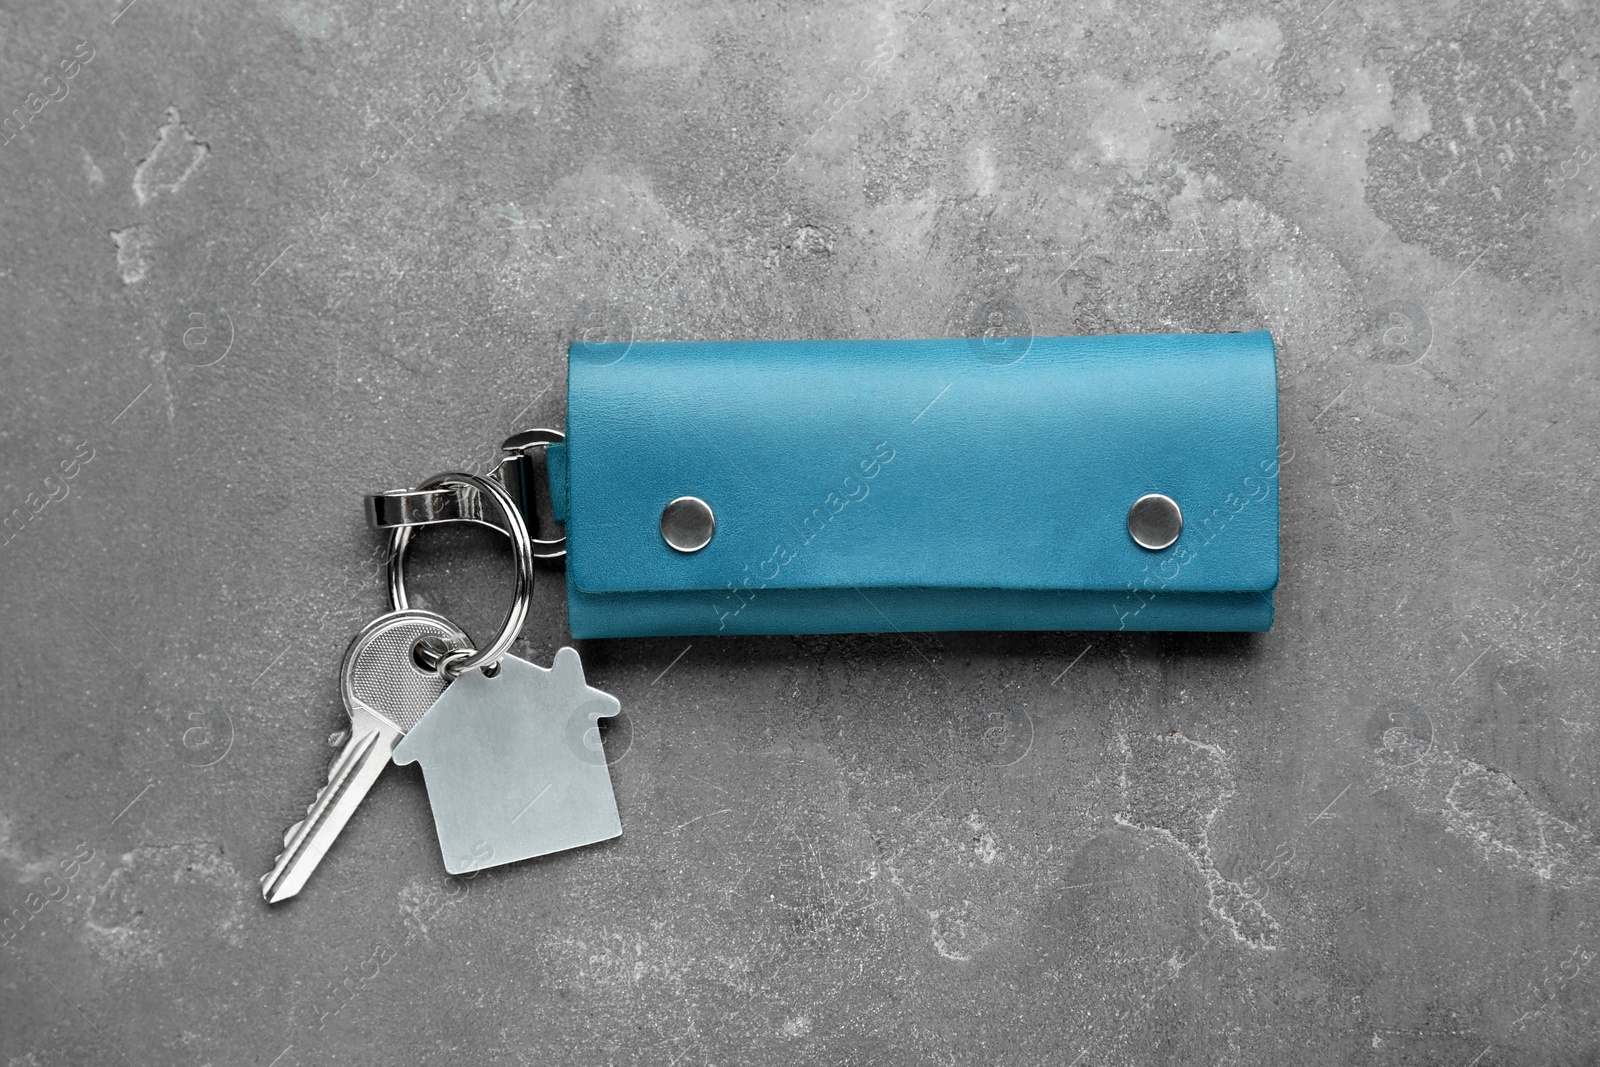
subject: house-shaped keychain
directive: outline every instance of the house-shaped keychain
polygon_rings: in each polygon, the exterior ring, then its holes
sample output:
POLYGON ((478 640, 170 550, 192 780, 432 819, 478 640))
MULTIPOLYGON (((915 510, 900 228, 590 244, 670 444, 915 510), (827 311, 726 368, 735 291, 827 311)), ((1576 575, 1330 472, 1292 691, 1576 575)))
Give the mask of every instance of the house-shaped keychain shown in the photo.
POLYGON ((587 685, 577 651, 563 646, 548 670, 506 654, 493 678, 476 669, 458 677, 394 749, 394 763, 422 765, 445 867, 455 875, 618 837, 622 830, 603 749, 589 738, 600 718, 616 715, 621 705, 615 697, 587 685))

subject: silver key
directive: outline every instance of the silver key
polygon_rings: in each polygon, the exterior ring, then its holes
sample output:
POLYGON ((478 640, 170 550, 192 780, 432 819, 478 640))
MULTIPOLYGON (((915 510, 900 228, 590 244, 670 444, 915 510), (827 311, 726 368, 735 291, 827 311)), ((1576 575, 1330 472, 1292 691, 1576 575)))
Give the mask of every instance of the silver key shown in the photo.
POLYGON ((278 903, 298 893, 387 764, 397 743, 436 701, 450 683, 442 674, 419 667, 414 657, 417 644, 425 638, 437 639, 452 649, 469 645, 465 634, 443 617, 419 609, 387 613, 360 630, 345 654, 341 670, 343 701, 351 721, 350 736, 330 769, 327 782, 307 810, 307 817, 289 828, 273 870, 260 880, 267 903, 278 903))

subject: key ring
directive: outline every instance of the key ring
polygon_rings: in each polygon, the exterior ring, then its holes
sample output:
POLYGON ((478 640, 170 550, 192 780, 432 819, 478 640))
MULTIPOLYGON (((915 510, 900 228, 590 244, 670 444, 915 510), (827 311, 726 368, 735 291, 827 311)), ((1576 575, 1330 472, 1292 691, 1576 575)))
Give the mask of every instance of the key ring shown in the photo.
MULTIPOLYGON (((534 580, 534 552, 527 526, 515 502, 505 488, 493 480, 462 472, 447 472, 429 479, 417 488, 425 490, 447 485, 472 489, 493 502, 500 512, 509 533, 516 564, 516 582, 513 602, 500 632, 492 642, 481 650, 461 649, 448 652, 439 658, 438 669, 445 677, 453 679, 474 668, 483 667, 493 670, 523 628, 529 610, 534 580)), ((404 556, 411 540, 412 526, 399 524, 391 529, 388 566, 388 579, 392 611, 403 611, 409 608, 403 573, 404 556)))

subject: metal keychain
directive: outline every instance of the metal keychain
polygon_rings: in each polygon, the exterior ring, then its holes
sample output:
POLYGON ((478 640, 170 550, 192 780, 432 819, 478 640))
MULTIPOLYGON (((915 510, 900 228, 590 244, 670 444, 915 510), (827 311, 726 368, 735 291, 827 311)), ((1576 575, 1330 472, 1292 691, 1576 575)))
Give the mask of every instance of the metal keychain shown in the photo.
MULTIPOLYGON (((285 831, 283 850, 262 882, 263 896, 272 904, 298 895, 389 761, 399 741, 421 722, 462 673, 480 667, 493 672, 522 629, 529 610, 534 579, 534 548, 517 502, 500 483, 473 475, 450 473, 426 482, 438 513, 452 516, 427 521, 483 521, 485 500, 495 509, 499 523, 487 523, 510 534, 516 565, 516 583, 512 604, 497 636, 480 650, 472 648, 464 632, 444 617, 409 608, 399 567, 410 533, 409 524, 391 532, 391 611, 372 621, 357 634, 343 658, 341 689, 351 733, 329 770, 327 780, 301 820, 285 831)), ((411 496, 413 505, 425 498, 411 496)))
MULTIPOLYGON (((452 873, 464 873, 618 837, 622 831, 608 768, 586 740, 601 719, 618 714, 618 699, 587 684, 578 652, 568 646, 558 650, 548 670, 505 652, 526 614, 521 561, 564 555, 564 539, 534 541, 507 485, 454 472, 429 479, 415 489, 368 496, 367 512, 372 525, 391 531, 388 578, 392 609, 403 612, 410 606, 404 578, 405 555, 415 527, 453 521, 475 522, 507 532, 519 561, 518 606, 495 643, 479 652, 464 648, 445 650, 431 662, 453 682, 394 748, 395 763, 422 765, 445 868, 452 873), (482 505, 493 500, 503 527, 482 505)), ((563 439, 556 431, 534 430, 507 440, 502 472, 516 470, 517 494, 531 502, 530 481, 523 476, 525 451, 563 439)))

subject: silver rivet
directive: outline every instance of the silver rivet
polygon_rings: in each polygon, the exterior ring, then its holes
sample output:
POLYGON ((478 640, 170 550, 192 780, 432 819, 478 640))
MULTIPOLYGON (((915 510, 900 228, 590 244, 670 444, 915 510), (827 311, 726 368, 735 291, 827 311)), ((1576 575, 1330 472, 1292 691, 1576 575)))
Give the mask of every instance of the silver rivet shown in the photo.
POLYGON ((715 528, 715 518, 710 506, 700 499, 692 496, 686 496, 672 500, 662 511, 660 521, 661 534, 668 545, 679 552, 692 553, 704 548, 711 541, 715 528))
POLYGON ((1153 493, 1141 497, 1130 507, 1127 517, 1127 526, 1129 534, 1138 545, 1148 550, 1162 550, 1176 542, 1182 530, 1183 520, 1180 508, 1173 499, 1163 494, 1153 493))

